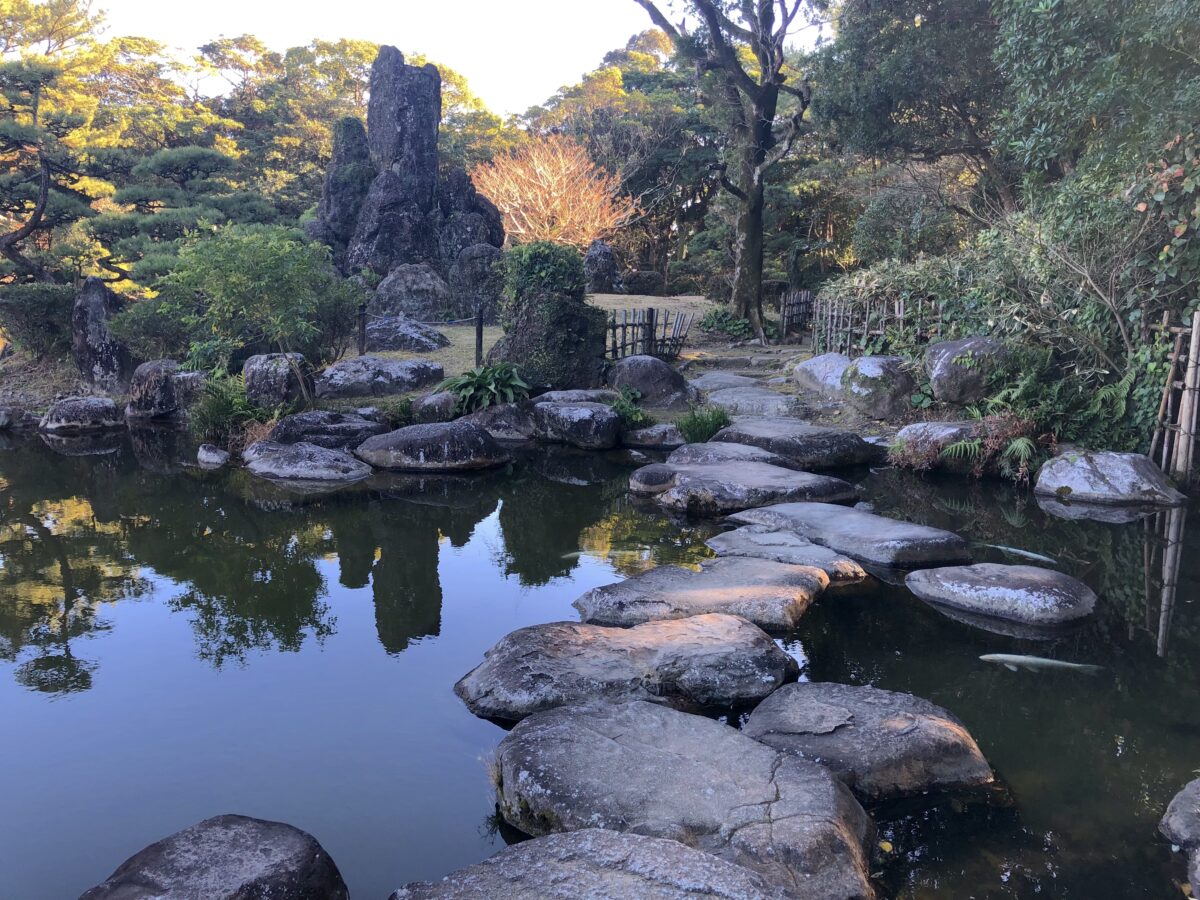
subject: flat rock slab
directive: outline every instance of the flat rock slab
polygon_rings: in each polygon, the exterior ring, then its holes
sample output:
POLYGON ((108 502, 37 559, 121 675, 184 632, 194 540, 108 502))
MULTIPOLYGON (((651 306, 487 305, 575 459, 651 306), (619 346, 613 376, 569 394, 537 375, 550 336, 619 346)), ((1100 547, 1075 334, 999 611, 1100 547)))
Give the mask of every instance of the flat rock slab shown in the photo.
POLYGON ((597 403, 610 405, 618 400, 621 396, 620 392, 608 389, 572 389, 566 390, 549 391, 532 399, 531 404, 548 403, 597 403))
POLYGON ((831 468, 864 464, 878 460, 885 451, 864 441, 859 435, 849 431, 776 418, 744 418, 723 429, 714 437, 713 441, 746 444, 764 449, 787 459, 797 468, 808 470, 831 468))
POLYGON ((530 626, 510 633, 485 653, 485 661, 455 684, 455 691, 476 716, 512 721, 554 707, 598 701, 647 700, 687 710, 740 706, 756 702, 799 674, 796 662, 758 627, 737 616, 710 614, 683 619, 649 622, 628 629, 564 622, 530 626))
POLYGON ((755 872, 672 840, 600 829, 585 829, 568 833, 548 835, 511 846, 479 864, 454 872, 440 881, 409 884, 393 893, 389 900, 609 900, 632 898, 647 900, 784 900, 788 895, 755 872))
POLYGON ((913 695, 882 690, 873 687, 826 683, 789 684, 776 691, 754 710, 743 728, 743 733, 781 751, 818 762, 832 770, 860 799, 879 800, 915 795, 929 791, 979 786, 993 781, 992 770, 963 724, 945 709, 913 695))
POLYGON ((306 482, 337 483, 354 483, 371 475, 371 468, 345 452, 303 442, 292 444, 281 444, 270 441, 259 441, 247 448, 243 454, 247 470, 257 476, 274 480, 306 482))
POLYGON ((594 624, 630 626, 657 620, 679 619, 707 613, 719 613, 740 616, 763 628, 777 630, 791 629, 829 583, 828 576, 821 569, 757 559, 731 557, 706 561, 698 571, 678 566, 659 567, 614 584, 593 588, 573 603, 584 621, 594 624))
POLYGON ((672 423, 659 423, 622 432, 621 442, 624 447, 642 449, 673 450, 680 448, 685 444, 685 439, 677 426, 672 423))
POLYGON ((819 568, 829 576, 831 589, 865 582, 869 576, 859 563, 849 557, 813 542, 793 532, 776 530, 765 526, 749 525, 715 535, 705 543, 720 557, 745 557, 770 560, 783 563, 819 568))
POLYGON ((707 393, 707 403, 722 408, 732 415, 768 417, 781 416, 799 416, 805 414, 805 406, 799 398, 781 393, 762 386, 748 386, 717 389, 707 393))
POLYGON ((1035 487, 1035 494, 1056 499, 1062 503, 1128 506, 1177 506, 1186 502, 1186 497, 1172 486, 1163 473, 1143 454, 1098 451, 1094 452, 1066 452, 1048 461, 1041 467, 1035 487))
POLYGON ((867 866, 872 824, 848 790, 825 767, 778 752, 716 721, 644 702, 561 708, 526 717, 499 743, 494 768, 500 814, 513 826, 533 836, 596 827, 676 840, 756 871, 797 897, 825 900, 873 897, 867 866))
POLYGON ((456 472, 492 468, 508 463, 511 457, 482 427, 459 420, 454 422, 413 425, 367 439, 354 451, 359 458, 378 468, 418 472, 456 472))
POLYGON ((533 404, 527 401, 490 406, 460 418, 459 421, 479 426, 488 432, 495 440, 511 442, 525 442, 533 439, 537 430, 533 415, 533 404))
POLYGON ((693 389, 704 392, 720 390, 730 388, 754 387, 762 384, 757 378, 719 371, 709 372, 692 379, 688 383, 693 389))
POLYGON ((793 463, 783 457, 762 448, 749 445, 729 442, 686 443, 671 453, 667 460, 671 465, 705 464, 732 462, 759 462, 794 469, 793 463))
POLYGON ((340 360, 323 371, 315 381, 315 396, 325 399, 392 395, 404 393, 441 381, 444 376, 442 365, 422 360, 396 360, 368 355, 340 360))
POLYGON ((742 461, 691 465, 654 464, 634 472, 629 480, 631 492, 653 497, 658 504, 667 508, 703 516, 721 515, 758 506, 796 501, 846 502, 857 498, 858 490, 849 483, 830 476, 798 471, 759 462, 742 461))
POLYGON ((894 520, 861 510, 823 503, 790 503, 743 511, 730 517, 730 521, 739 524, 763 525, 778 530, 790 530, 814 542, 861 561, 890 568, 912 568, 965 561, 970 559, 966 540, 957 535, 940 529, 894 520))
POLYGON ((334 862, 312 835, 288 825, 236 815, 222 815, 203 821, 152 844, 125 861, 107 880, 85 892, 79 900, 249 900, 254 897, 275 900, 347 900, 349 892, 334 862))
POLYGON ((980 564, 922 570, 908 574, 905 584, 921 599, 974 614, 1009 620, 1033 626, 1051 626, 1064 624, 1089 615, 1095 609, 1096 597, 1092 590, 1078 580, 1057 571, 1031 566, 984 563, 980 564))

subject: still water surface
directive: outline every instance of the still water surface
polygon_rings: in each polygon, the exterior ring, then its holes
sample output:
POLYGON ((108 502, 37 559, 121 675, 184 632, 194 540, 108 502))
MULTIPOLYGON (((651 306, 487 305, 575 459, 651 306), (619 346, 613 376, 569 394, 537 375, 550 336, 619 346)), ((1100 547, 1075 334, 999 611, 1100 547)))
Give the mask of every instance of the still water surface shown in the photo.
MULTIPOLYGON (((0 899, 74 898, 138 848, 205 817, 229 811, 289 822, 314 834, 337 861, 355 898, 380 898, 405 881, 434 878, 488 856, 513 836, 497 830, 484 762, 504 732, 470 715, 450 689, 496 640, 518 626, 577 617, 569 604, 582 592, 657 564, 697 561, 713 525, 675 522, 625 499, 626 468, 599 455, 542 455, 490 476, 446 481, 383 480, 350 494, 301 504, 240 473, 202 475, 173 467, 169 455, 143 443, 101 456, 67 457, 23 441, 0 446, 0 712, 5 764, 0 769, 0 899)), ((1174 608, 1162 611, 1161 541, 1150 524, 1109 525, 1049 518, 1023 493, 1003 486, 931 481, 891 471, 855 473, 878 511, 956 530, 974 541, 1044 553, 1098 590, 1102 608, 1090 624, 1051 642, 989 633, 951 620, 896 587, 820 601, 783 644, 803 663, 805 677, 911 691, 950 708, 970 728, 1004 784, 986 797, 956 797, 875 809, 881 834, 895 849, 879 866, 881 894, 900 897, 1180 897, 1181 866, 1153 832, 1167 800, 1200 768, 1200 619, 1195 601, 1200 541, 1185 533, 1174 608), (1106 666, 1102 675, 1012 672, 977 659, 995 652, 1033 654, 1106 666)), ((980 546, 980 558, 1023 561, 980 546)))

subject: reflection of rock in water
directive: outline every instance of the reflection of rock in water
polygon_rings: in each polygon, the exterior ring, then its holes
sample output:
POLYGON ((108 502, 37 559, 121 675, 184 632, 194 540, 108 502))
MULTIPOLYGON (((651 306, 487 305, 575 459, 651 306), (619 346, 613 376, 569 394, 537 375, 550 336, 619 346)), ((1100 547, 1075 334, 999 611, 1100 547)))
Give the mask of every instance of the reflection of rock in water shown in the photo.
POLYGON ((60 455, 75 457, 97 456, 115 454, 121 449, 124 436, 119 430, 75 435, 40 433, 41 439, 46 446, 60 455))
POLYGON ((187 432, 181 428, 168 425, 155 425, 145 424, 129 429, 130 442, 135 457, 142 468, 156 474, 174 474, 182 470, 192 459, 192 443, 187 432))

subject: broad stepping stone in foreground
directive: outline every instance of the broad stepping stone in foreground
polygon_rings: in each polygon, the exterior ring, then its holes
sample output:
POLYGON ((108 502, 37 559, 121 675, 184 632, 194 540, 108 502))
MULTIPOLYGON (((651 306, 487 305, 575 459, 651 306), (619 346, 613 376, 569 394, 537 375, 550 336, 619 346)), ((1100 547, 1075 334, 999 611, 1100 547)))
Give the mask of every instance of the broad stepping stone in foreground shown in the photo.
POLYGON ((672 839, 756 871, 796 897, 814 900, 873 897, 868 867, 873 825, 847 788, 824 767, 774 750, 715 720, 637 701, 617 704, 560 708, 532 715, 516 725, 497 747, 493 771, 501 815, 515 828, 532 835, 600 828, 672 839))
POLYGON ((740 616, 769 631, 792 629, 811 604, 829 584, 829 577, 819 568, 784 564, 766 560, 732 557, 706 561, 698 571, 678 566, 659 567, 614 584, 593 588, 573 603, 585 622, 613 626, 630 626, 652 621, 685 618, 706 613, 721 613, 740 616))
POLYGON ((720 557, 748 557, 822 569, 830 578, 829 590, 867 582, 869 575, 860 564, 851 558, 813 542, 793 532, 777 530, 764 526, 748 525, 713 536, 705 544, 720 557))
POLYGON ((784 418, 748 417, 736 421, 715 435, 713 441, 746 444, 759 447, 783 457, 798 469, 808 470, 843 467, 869 463, 881 459, 886 453, 885 449, 871 444, 855 433, 841 429, 812 425, 784 418))
POLYGON ((558 706, 596 701, 645 700, 684 709, 739 706, 756 702, 799 673, 797 663, 758 627, 737 616, 710 614, 683 619, 650 622, 627 629, 563 622, 531 626, 513 631, 485 653, 485 661, 455 684, 455 691, 477 716, 516 721, 533 713, 558 706))
POLYGON ((964 725, 949 712, 924 699, 870 687, 828 683, 807 683, 782 686, 753 711, 742 732, 778 750, 815 761, 829 768, 862 799, 879 800, 920 794, 932 790, 971 787, 992 782, 993 772, 964 725))
POLYGON ((696 515, 719 515, 764 505, 796 501, 848 502, 858 498, 857 488, 847 482, 829 476, 797 471, 760 462, 743 461, 737 462, 680 465, 671 463, 652 464, 634 472, 630 479, 630 492, 653 498, 662 507, 696 515))

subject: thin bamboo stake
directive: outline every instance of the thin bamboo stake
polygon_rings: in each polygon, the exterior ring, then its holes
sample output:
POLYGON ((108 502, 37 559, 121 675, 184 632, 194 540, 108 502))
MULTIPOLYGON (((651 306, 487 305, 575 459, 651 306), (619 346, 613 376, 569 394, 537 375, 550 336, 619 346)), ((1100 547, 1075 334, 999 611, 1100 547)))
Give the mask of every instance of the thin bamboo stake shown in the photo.
POLYGON ((1172 466, 1171 474, 1181 483, 1189 481, 1196 434, 1197 390, 1200 385, 1200 310, 1193 317, 1189 348, 1188 363, 1178 421, 1181 431, 1175 447, 1175 456, 1172 466))
MULTIPOLYGON (((1182 350, 1183 334, 1176 334, 1174 340, 1173 351, 1169 362, 1168 371, 1156 419, 1156 426, 1149 454, 1151 460, 1155 460, 1157 453, 1164 441, 1164 427, 1167 421, 1166 417, 1177 374, 1179 360, 1182 350)), ((1159 468, 1165 471, 1167 467, 1167 459, 1164 453, 1162 458, 1159 462, 1159 468)))

